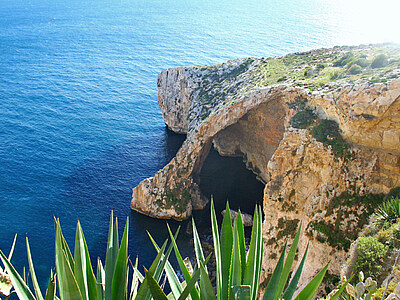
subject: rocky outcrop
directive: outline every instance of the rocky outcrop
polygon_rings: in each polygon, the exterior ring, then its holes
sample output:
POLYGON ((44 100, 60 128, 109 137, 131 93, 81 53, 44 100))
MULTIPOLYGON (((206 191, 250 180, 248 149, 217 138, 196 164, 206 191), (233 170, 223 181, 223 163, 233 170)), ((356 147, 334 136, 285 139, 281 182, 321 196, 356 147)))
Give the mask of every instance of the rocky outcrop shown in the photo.
POLYGON ((213 66, 168 69, 162 72, 158 78, 159 100, 165 122, 172 130, 187 133, 187 138, 174 159, 154 176, 143 181, 133 191, 131 207, 140 212, 159 218, 187 219, 194 209, 202 209, 208 201, 199 190, 201 167, 212 145, 221 155, 241 156, 247 165, 265 185, 263 208, 265 217, 263 226, 264 244, 264 275, 270 272, 287 236, 293 235, 301 222, 303 231, 302 248, 311 243, 304 279, 330 260, 330 272, 337 275, 340 263, 344 261, 351 240, 355 238, 373 210, 390 190, 400 185, 400 51, 397 47, 384 45, 326 49, 268 59, 244 59, 213 66), (375 69, 370 65, 379 54, 387 55, 387 63, 375 69))
MULTIPOLYGON (((241 211, 241 216, 244 228, 245 227, 252 227, 253 223, 253 216, 249 214, 242 212, 241 211)), ((231 209, 230 212, 232 224, 236 219, 238 215, 238 212, 234 210, 231 209)), ((224 218, 226 211, 226 210, 222 210, 221 214, 224 218)))

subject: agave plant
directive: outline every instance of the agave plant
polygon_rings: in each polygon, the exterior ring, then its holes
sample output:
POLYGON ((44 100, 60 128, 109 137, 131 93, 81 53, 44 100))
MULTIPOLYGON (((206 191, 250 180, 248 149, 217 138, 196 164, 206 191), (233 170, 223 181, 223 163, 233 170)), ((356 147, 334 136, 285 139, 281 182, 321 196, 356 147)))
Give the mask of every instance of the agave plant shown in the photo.
MULTIPOLYGON (((164 269, 172 290, 168 296, 164 293, 157 280, 152 278, 152 272, 147 272, 145 277, 150 283, 150 290, 154 299, 185 299, 190 295, 191 299, 253 299, 257 299, 263 253, 262 242, 261 222, 262 216, 260 207, 256 207, 254 215, 251 239, 248 252, 245 251, 245 242, 244 229, 240 211, 232 227, 229 207, 228 203, 220 232, 217 223, 214 206, 212 201, 211 206, 211 214, 212 230, 216 263, 216 294, 210 279, 206 265, 210 256, 205 259, 196 227, 193 220, 193 233, 196 262, 194 267, 183 259, 176 244, 176 239, 169 230, 174 249, 180 268, 185 280, 180 282, 174 270, 168 262, 164 265, 164 269), (201 282, 196 283, 199 277, 201 282)), ((295 300, 311 300, 317 291, 327 270, 328 264, 300 291, 296 289, 301 275, 307 254, 308 246, 299 266, 292 279, 288 282, 290 272, 291 272, 300 237, 301 227, 300 227, 285 260, 287 246, 285 245, 279 260, 267 286, 263 299, 268 300, 282 299, 291 300, 296 295, 295 300)), ((348 281, 332 294, 330 299, 335 300, 343 291, 348 281)), ((155 242, 153 238, 149 235, 158 253, 163 253, 155 242)))
MULTIPOLYGON (((128 294, 128 219, 126 223, 121 243, 118 239, 118 221, 111 215, 107 245, 106 260, 104 266, 99 258, 97 262, 96 277, 93 271, 88 249, 80 223, 77 224, 74 252, 73 256, 62 233, 59 220, 55 218, 55 256, 56 274, 51 273, 49 284, 45 296, 41 292, 36 277, 28 240, 26 239, 29 266, 34 292, 31 291, 25 277, 20 276, 10 262, 15 240, 10 254, 7 258, 0 250, 0 257, 5 267, 4 273, 9 280, 1 280, 11 284, 19 298, 25 300, 46 300, 59 299, 56 295, 56 290, 61 300, 120 300, 124 299, 137 300, 183 300, 188 298, 193 300, 224 299, 257 299, 263 253, 261 228, 262 222, 261 207, 256 207, 253 220, 253 225, 249 249, 246 254, 244 228, 240 211, 232 227, 230 212, 228 203, 220 232, 217 222, 213 201, 211 208, 211 219, 216 265, 216 291, 211 282, 207 265, 211 255, 205 258, 196 226, 193 220, 193 232, 196 261, 193 267, 188 259, 183 259, 179 251, 176 241, 179 229, 174 235, 168 226, 171 242, 167 249, 168 239, 160 248, 149 233, 151 240, 158 253, 150 268, 143 275, 138 269, 138 258, 133 266, 133 274, 130 284, 131 288, 128 294), (168 259, 173 249, 184 278, 182 283, 168 259), (171 291, 166 295, 161 282, 164 273, 168 280, 171 291)), ((263 299, 282 299, 291 300, 295 294, 298 300, 311 299, 315 294, 323 278, 328 266, 323 268, 302 291, 296 291, 307 253, 307 249, 292 280, 288 283, 289 274, 291 270, 299 241, 301 228, 300 227, 285 260, 286 244, 269 282, 263 299)), ((330 299, 335 300, 344 288, 345 284, 330 299)))
MULTIPOLYGON (((245 241, 244 228, 240 212, 240 210, 233 226, 232 225, 229 204, 227 206, 220 233, 218 227, 214 206, 212 200, 211 207, 211 212, 212 232, 214 244, 216 267, 216 293, 211 282, 207 265, 211 255, 205 258, 196 226, 194 220, 192 220, 193 228, 194 248, 196 257, 196 263, 193 267, 190 262, 184 260, 180 253, 176 242, 176 238, 168 227, 173 247, 179 266, 184 278, 184 282, 180 282, 176 273, 168 261, 165 263, 164 269, 171 288, 171 292, 168 296, 163 292, 156 278, 152 279, 153 272, 146 272, 145 280, 153 283, 150 285, 151 295, 156 299, 186 299, 189 295, 192 300, 207 299, 257 299, 262 259, 261 209, 258 206, 255 211, 250 246, 247 255, 245 249, 245 241)), ((156 243, 153 238, 149 235, 152 242, 158 252, 161 253, 161 250, 156 243)), ((168 250, 165 256, 169 256, 168 250)))
MULTIPOLYGON (((328 264, 314 276, 302 290, 298 290, 297 287, 303 269, 309 246, 308 245, 298 268, 289 282, 289 275, 291 271, 300 238, 301 226, 300 225, 286 258, 285 257, 287 246, 286 242, 280 257, 267 285, 263 299, 264 300, 278 300, 280 299, 289 300, 293 299, 298 300, 312 300, 320 286, 328 268, 328 264)), ((336 300, 349 282, 346 282, 337 290, 333 294, 330 298, 332 300, 336 300)))
MULTIPOLYGON (((146 270, 146 279, 138 270, 138 259, 135 264, 131 284, 131 289, 128 295, 128 257, 127 253, 128 245, 128 218, 120 244, 118 238, 118 222, 111 212, 107 246, 106 260, 104 266, 99 258, 97 264, 96 277, 94 274, 86 241, 79 220, 77 225, 74 252, 73 256, 62 232, 59 220, 55 218, 55 256, 56 274, 51 274, 46 294, 43 296, 37 280, 28 239, 26 239, 27 253, 32 283, 34 292, 29 287, 26 278, 18 273, 10 262, 15 243, 14 241, 10 254, 7 258, 0 249, 0 258, 3 262, 5 271, 1 271, 1 290, 7 298, 12 287, 20 300, 51 300, 55 299, 68 300, 96 300, 147 299, 151 298, 150 288, 155 280, 159 281, 172 249, 172 243, 164 256, 167 242, 165 242, 148 271, 146 270), (59 299, 56 294, 58 289, 59 299), (150 281, 148 274, 152 276, 150 281)), ((190 290, 190 285, 195 284, 197 280, 193 280, 185 290, 190 290)))
POLYGON ((389 200, 380 205, 376 213, 375 214, 377 217, 377 222, 381 227, 382 225, 386 224, 390 225, 396 222, 399 217, 400 219, 400 201, 398 197, 394 198, 392 198, 389 200))
POLYGON ((128 269, 127 268, 128 224, 127 220, 120 246, 118 240, 118 229, 117 220, 111 213, 111 218, 108 238, 106 260, 105 267, 98 259, 97 274, 97 278, 95 277, 90 259, 89 253, 82 229, 78 220, 75 240, 74 257, 62 233, 59 220, 55 218, 55 256, 56 274, 51 273, 49 282, 46 294, 43 296, 37 280, 31 255, 28 238, 26 238, 27 253, 34 294, 30 289, 25 279, 21 277, 12 265, 10 261, 11 257, 6 257, 0 249, 0 258, 11 281, 13 287, 19 299, 34 300, 44 300, 59 299, 56 295, 56 282, 61 300, 75 300, 86 299, 84 300, 126 299, 128 269))

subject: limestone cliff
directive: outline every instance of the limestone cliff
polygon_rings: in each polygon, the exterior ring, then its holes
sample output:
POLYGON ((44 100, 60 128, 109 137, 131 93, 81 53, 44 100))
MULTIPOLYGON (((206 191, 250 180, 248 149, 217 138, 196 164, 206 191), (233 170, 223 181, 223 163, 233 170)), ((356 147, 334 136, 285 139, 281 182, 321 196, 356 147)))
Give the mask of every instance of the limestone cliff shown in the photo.
POLYGON ((202 209, 208 201, 199 190, 199 173, 212 144, 221 155, 242 156, 248 169, 252 170, 265 185, 263 204, 265 218, 263 227, 265 256, 263 265, 265 273, 270 272, 286 236, 293 234, 301 221, 304 231, 302 247, 311 242, 305 277, 310 276, 324 264, 331 260, 330 271, 337 275, 340 263, 344 261, 350 242, 354 239, 372 211, 393 188, 400 186, 400 50, 397 46, 382 45, 378 46, 340 47, 265 59, 243 59, 212 66, 177 68, 162 71, 158 78, 159 102, 167 126, 174 131, 187 134, 187 138, 174 159, 154 176, 143 181, 133 191, 131 208, 153 217, 183 220, 189 217, 193 209, 202 209))

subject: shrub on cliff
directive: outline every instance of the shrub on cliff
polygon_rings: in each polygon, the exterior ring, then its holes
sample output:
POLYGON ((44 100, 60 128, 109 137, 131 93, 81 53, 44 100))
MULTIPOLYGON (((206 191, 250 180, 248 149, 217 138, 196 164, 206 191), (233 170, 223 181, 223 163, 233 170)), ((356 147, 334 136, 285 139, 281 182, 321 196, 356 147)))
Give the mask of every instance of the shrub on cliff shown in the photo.
POLYGON ((359 240, 357 250, 357 261, 355 267, 356 272, 362 271, 368 276, 373 276, 378 273, 382 270, 382 264, 388 252, 389 247, 379 242, 377 238, 372 236, 370 237, 361 237, 359 240))
POLYGON ((362 67, 363 68, 365 68, 369 66, 370 64, 370 63, 367 59, 363 58, 360 58, 356 60, 355 59, 354 64, 356 64, 362 67))
POLYGON ((388 64, 388 60, 386 55, 382 54, 380 54, 376 57, 375 57, 371 64, 371 68, 376 69, 374 68, 379 68, 384 67, 388 64))
POLYGON ((352 75, 360 74, 362 72, 362 68, 357 64, 353 64, 348 70, 348 73, 352 75))
POLYGON ((353 52, 350 51, 345 53, 340 58, 333 63, 333 66, 337 67, 341 67, 344 66, 350 62, 354 57, 354 56, 353 52))

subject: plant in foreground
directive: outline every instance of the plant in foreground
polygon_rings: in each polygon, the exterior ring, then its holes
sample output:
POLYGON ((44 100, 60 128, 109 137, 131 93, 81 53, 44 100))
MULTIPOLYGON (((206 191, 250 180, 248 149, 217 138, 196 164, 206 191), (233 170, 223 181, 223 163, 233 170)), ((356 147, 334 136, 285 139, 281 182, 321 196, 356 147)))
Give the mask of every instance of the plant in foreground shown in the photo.
MULTIPOLYGON (((56 274, 51 273, 46 295, 41 292, 36 277, 28 240, 26 238, 28 260, 34 292, 29 288, 27 280, 19 275, 10 262, 12 253, 7 258, 0 250, 0 257, 5 267, 5 274, 11 283, 18 297, 25 300, 44 300, 57 299, 56 289, 61 300, 84 300, 157 299, 222 299, 257 299, 263 252, 261 222, 261 207, 256 207, 249 249, 246 254, 244 229, 240 211, 232 227, 228 204, 223 220, 221 230, 219 231, 213 202, 211 208, 212 231, 216 263, 216 292, 211 282, 207 265, 211 254, 205 259, 196 227, 193 221, 193 232, 196 261, 194 266, 181 256, 176 241, 179 230, 173 235, 168 226, 171 242, 167 249, 168 239, 160 248, 150 234, 148 234, 158 254, 150 267, 143 276, 138 269, 138 259, 132 267, 133 273, 128 292, 128 220, 126 224, 121 242, 119 244, 117 219, 111 214, 107 246, 106 260, 104 266, 99 258, 97 262, 96 277, 93 270, 86 242, 79 221, 76 230, 74 254, 73 256, 62 233, 59 220, 55 218, 55 256, 56 274), (173 249, 184 279, 182 283, 169 261, 173 249), (163 273, 168 280, 171 291, 168 295, 163 291, 164 284, 160 284, 163 273)), ((263 299, 292 299, 294 294, 298 300, 312 299, 321 283, 327 269, 326 265, 300 292, 296 291, 307 253, 307 249, 299 266, 290 283, 288 280, 301 234, 299 229, 285 260, 286 245, 267 286, 263 299)), ((335 300, 343 290, 344 284, 330 299, 335 300)))
POLYGON ((380 205, 376 213, 375 214, 377 218, 377 222, 378 226, 382 227, 385 226, 389 226, 395 223, 400 217, 400 202, 399 197, 394 198, 393 196, 393 198, 387 201, 380 205))
MULTIPOLYGON (((229 207, 227 203, 226 213, 223 219, 220 235, 218 228, 214 207, 212 202, 211 207, 211 214, 212 230, 216 263, 216 284, 217 292, 216 296, 206 268, 206 263, 209 257, 205 260, 196 228, 193 221, 194 244, 197 262, 195 269, 189 263, 189 269, 182 258, 176 245, 175 238, 170 230, 170 235, 178 262, 186 282, 197 281, 200 277, 200 284, 191 286, 191 291, 181 292, 179 285, 175 271, 171 268, 165 270, 171 286, 173 297, 164 293, 157 281, 152 279, 151 271, 146 273, 146 277, 151 284, 150 289, 154 299, 185 299, 190 293, 191 299, 257 299, 263 251, 262 247, 261 216, 261 208, 257 206, 254 214, 253 225, 249 250, 246 255, 244 239, 244 230, 240 210, 232 227, 229 207)), ((282 299, 291 300, 297 293, 296 300, 311 300, 317 291, 327 270, 328 264, 300 291, 296 290, 303 268, 307 253, 305 253, 299 267, 289 283, 288 280, 293 264, 300 237, 301 228, 300 227, 285 260, 286 244, 267 286, 263 299, 268 300, 282 299)), ((344 289, 347 282, 335 292, 330 299, 337 299, 344 289)), ((159 253, 159 248, 150 236, 159 253)))
POLYGON ((43 296, 37 280, 31 255, 28 238, 26 239, 27 253, 29 265, 29 269, 34 290, 34 294, 30 289, 25 276, 21 277, 12 265, 9 259, 0 251, 0 258, 3 263, 11 281, 14 289, 19 299, 34 300, 44 300, 59 299, 56 295, 56 282, 60 299, 72 300, 87 299, 93 300, 116 299, 125 299, 127 290, 126 285, 128 272, 127 261, 128 221, 127 221, 120 246, 118 240, 118 230, 117 219, 114 220, 112 213, 111 218, 108 238, 106 259, 105 266, 98 259, 97 272, 97 276, 95 277, 91 263, 89 253, 79 220, 77 225, 75 241, 74 257, 62 233, 59 220, 55 218, 55 256, 56 274, 51 273, 49 282, 46 294, 43 296))

